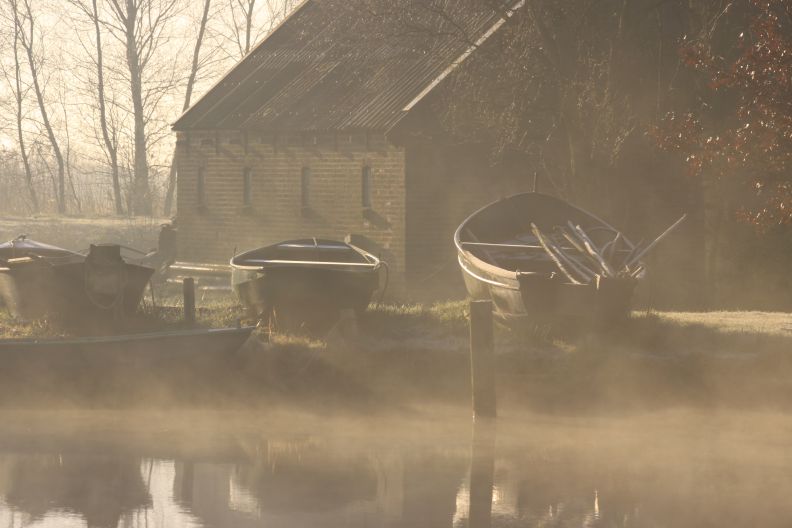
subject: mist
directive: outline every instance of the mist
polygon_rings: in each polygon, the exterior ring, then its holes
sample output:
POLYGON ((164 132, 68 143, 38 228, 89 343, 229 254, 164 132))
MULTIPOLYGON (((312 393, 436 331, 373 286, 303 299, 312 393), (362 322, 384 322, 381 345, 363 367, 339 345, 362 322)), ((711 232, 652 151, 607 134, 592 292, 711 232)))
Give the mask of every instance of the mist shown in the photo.
POLYGON ((5 0, 0 7, 0 265, 0 526, 99 528, 409 527, 506 528, 517 526, 790 526, 792 394, 792 180, 792 12, 785 2, 700 2, 524 0, 5 0))

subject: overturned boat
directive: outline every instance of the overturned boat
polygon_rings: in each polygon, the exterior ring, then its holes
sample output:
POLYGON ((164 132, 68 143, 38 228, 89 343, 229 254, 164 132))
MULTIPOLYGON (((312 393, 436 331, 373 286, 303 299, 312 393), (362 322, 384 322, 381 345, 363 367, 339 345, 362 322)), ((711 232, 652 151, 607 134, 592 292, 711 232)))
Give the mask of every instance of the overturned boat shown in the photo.
POLYGON ((636 283, 646 275, 642 257, 683 220, 684 216, 650 244, 640 247, 635 245, 618 230, 594 215, 555 197, 538 193, 522 193, 494 202, 475 212, 460 225, 454 237, 459 263, 469 295, 474 299, 492 300, 497 314, 504 320, 527 318, 536 321, 545 321, 559 318, 576 317, 599 321, 616 321, 629 313, 636 283))
POLYGON ((148 283, 154 271, 151 267, 129 262, 122 257, 120 246, 108 244, 92 245, 87 255, 48 245, 21 237, 0 246, 0 300, 13 315, 24 319, 53 318, 68 324, 101 323, 109 317, 116 320, 132 314, 136 311, 148 283))
MULTIPOLYGON (((136 359, 149 355, 155 358, 183 356, 187 359, 212 354, 232 354, 242 347, 256 327, 249 327, 206 329, 189 329, 125 335, 98 336, 74 338, 22 339, 0 339, 0 355, 3 359, 3 370, 9 370, 9 361, 14 358, 14 354, 20 354, 19 359, 30 360, 28 353, 53 354, 70 362, 74 361, 74 354, 97 354, 100 359, 114 353, 130 355, 136 359)), ((81 356, 82 361, 89 358, 81 356)))
POLYGON ((377 257, 359 248, 339 241, 312 238, 286 241, 240 254, 231 259, 232 285, 251 316, 274 322, 288 328, 303 327, 314 332, 321 332, 334 323, 342 310, 352 309, 359 313, 365 310, 379 286, 379 273, 382 263, 377 257))
POLYGON ((0 243, 0 262, 7 261, 11 259, 30 257, 44 257, 48 258, 59 257, 80 256, 78 253, 55 246, 35 241, 28 238, 27 235, 21 235, 16 238, 8 242, 0 243))

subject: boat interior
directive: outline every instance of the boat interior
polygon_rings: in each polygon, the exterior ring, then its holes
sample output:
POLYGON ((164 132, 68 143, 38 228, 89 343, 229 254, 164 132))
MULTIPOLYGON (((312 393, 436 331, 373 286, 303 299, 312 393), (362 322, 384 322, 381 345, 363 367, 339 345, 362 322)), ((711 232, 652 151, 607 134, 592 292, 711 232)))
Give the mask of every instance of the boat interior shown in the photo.
POLYGON ((613 228, 587 213, 551 196, 537 193, 526 193, 509 197, 494 203, 477 212, 462 225, 458 235, 461 248, 477 258, 494 266, 510 271, 550 273, 558 270, 532 232, 531 223, 535 224, 543 233, 552 234, 561 226, 566 227, 569 221, 581 227, 598 244, 612 239, 616 232, 613 228))
POLYGON ((332 240, 312 238, 286 241, 273 245, 246 252, 236 256, 232 261, 233 265, 244 266, 254 266, 268 264, 308 263, 323 264, 346 264, 367 266, 376 264, 376 259, 361 252, 346 243, 332 240))

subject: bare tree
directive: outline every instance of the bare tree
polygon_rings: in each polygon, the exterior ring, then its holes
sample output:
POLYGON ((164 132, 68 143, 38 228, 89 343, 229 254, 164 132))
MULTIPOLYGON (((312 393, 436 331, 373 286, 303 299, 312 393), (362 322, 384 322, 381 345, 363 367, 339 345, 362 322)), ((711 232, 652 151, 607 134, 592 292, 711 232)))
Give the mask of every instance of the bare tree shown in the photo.
POLYGON ((78 192, 74 181, 73 160, 74 150, 72 146, 71 136, 69 122, 69 109, 70 105, 68 101, 65 86, 61 85, 59 95, 59 102, 62 112, 62 130, 64 141, 66 176, 73 203, 78 213, 82 213, 83 209, 82 202, 82 198, 78 192))
POLYGON ((229 0, 229 9, 233 22, 233 36, 239 50, 239 53, 242 57, 250 51, 251 43, 251 37, 254 9, 256 4, 256 0, 229 0), (241 19, 237 18, 241 14, 241 19), (237 13, 239 9, 241 13, 237 13))
MULTIPOLYGON (((185 98, 181 111, 185 111, 189 108, 194 87, 200 64, 200 55, 209 16, 211 0, 205 0, 199 25, 198 32, 194 46, 190 71, 187 81, 185 92, 185 98)), ((164 213, 166 216, 171 214, 175 187, 177 167, 176 164, 176 151, 174 146, 174 150, 170 166, 164 205, 164 213)))
MULTIPOLYGON (((32 209, 34 213, 39 212, 40 208, 38 197, 33 183, 32 172, 28 152, 25 141, 23 126, 24 117, 23 108, 24 93, 22 89, 21 68, 19 53, 20 36, 21 30, 17 15, 18 11, 17 0, 9 0, 9 7, 11 8, 13 31, 13 90, 15 105, 16 131, 19 152, 24 171, 26 185, 27 187, 32 209)), ((10 81, 8 73, 4 68, 4 74, 7 81, 10 81)))
POLYGON ((112 18, 105 22, 112 35, 124 45, 129 78, 129 85, 134 123, 134 176, 132 192, 132 213, 140 215, 150 215, 153 210, 149 177, 149 163, 147 153, 146 116, 144 79, 147 69, 162 43, 167 40, 164 30, 176 12, 178 4, 177 0, 108 0, 112 18))
POLYGON ((40 62, 35 52, 35 18, 32 7, 32 0, 22 0, 21 7, 17 0, 12 0, 12 7, 15 23, 19 28, 19 41, 27 57, 33 87, 37 102, 42 124, 44 128, 57 164, 57 185, 56 200, 58 213, 62 214, 66 212, 65 187, 65 161, 51 121, 45 100, 45 96, 40 77, 40 62))
POLYGON ((227 30, 224 34, 224 40, 230 41, 237 53, 229 57, 237 60, 249 53, 255 43, 270 33, 289 13, 297 3, 297 0, 227 0, 227 8, 226 13, 229 18, 226 22, 227 30))
POLYGON ((76 7, 89 18, 93 26, 95 45, 95 52, 94 64, 96 71, 96 103, 98 108, 100 129, 102 142, 110 167, 115 213, 119 215, 124 215, 124 208, 121 190, 118 156, 118 144, 116 136, 112 132, 108 122, 107 99, 105 91, 105 78, 104 53, 102 39, 102 26, 100 22, 99 8, 97 0, 90 0, 90 4, 85 0, 69 0, 70 4, 76 7))

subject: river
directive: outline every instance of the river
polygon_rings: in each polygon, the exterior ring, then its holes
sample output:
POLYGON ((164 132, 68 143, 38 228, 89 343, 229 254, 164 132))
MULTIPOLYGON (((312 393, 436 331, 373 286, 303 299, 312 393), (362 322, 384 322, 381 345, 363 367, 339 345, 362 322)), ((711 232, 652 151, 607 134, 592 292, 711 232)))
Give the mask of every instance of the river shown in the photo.
POLYGON ((783 413, 751 411, 667 411, 647 414, 590 417, 505 414, 494 424, 482 422, 473 425, 459 409, 432 409, 400 416, 320 416, 288 411, 48 412, 3 412, 0 433, 0 527, 214 527, 229 528, 356 527, 675 526, 792 526, 792 418, 783 413))

